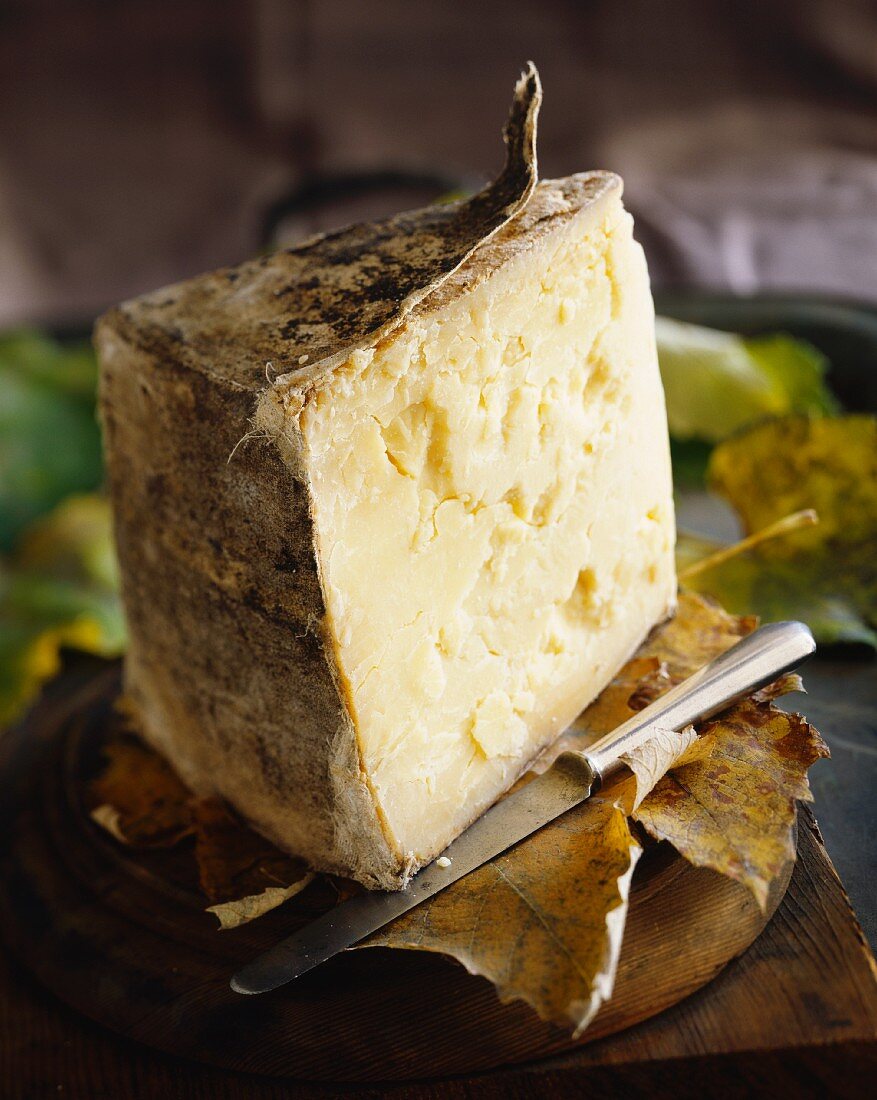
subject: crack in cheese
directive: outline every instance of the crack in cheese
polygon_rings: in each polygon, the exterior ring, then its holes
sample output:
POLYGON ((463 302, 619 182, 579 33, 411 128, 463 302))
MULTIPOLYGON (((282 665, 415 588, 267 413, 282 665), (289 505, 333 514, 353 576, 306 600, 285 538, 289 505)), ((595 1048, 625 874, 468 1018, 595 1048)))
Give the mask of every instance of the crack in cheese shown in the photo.
POLYGON ((541 92, 534 69, 520 81, 507 131, 508 161, 498 181, 468 201, 355 227, 128 302, 100 320, 101 407, 130 641, 124 688, 141 731, 196 791, 221 795, 266 835, 319 868, 352 876, 371 887, 398 888, 495 800, 602 688, 674 601, 674 523, 667 433, 646 267, 614 175, 597 171, 535 185, 535 118, 541 92), (278 376, 266 386, 266 363, 278 376))

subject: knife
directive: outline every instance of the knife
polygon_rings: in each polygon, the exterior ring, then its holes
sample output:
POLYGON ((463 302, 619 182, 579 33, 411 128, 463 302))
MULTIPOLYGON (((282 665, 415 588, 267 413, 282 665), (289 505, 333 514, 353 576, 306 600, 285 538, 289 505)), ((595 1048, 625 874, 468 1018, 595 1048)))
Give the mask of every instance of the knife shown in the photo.
POLYGON ((758 629, 583 752, 565 751, 547 771, 492 807, 446 848, 444 854, 417 873, 403 891, 367 892, 343 902, 244 966, 231 980, 231 989, 242 994, 258 994, 280 987, 354 944, 497 856, 589 797, 602 783, 625 767, 621 757, 644 744, 660 730, 680 731, 692 723, 705 720, 802 663, 816 648, 809 627, 799 622, 779 622, 758 629))

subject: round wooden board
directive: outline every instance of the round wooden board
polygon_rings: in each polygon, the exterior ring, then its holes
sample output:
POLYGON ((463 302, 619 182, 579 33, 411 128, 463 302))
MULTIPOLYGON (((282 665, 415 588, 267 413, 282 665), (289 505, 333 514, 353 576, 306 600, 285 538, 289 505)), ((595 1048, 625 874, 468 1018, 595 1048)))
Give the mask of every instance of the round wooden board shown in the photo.
MULTIPOLYGON (((161 1050, 232 1069, 326 1083, 412 1080, 478 1072, 564 1053, 578 1045, 564 1031, 543 1023, 523 1004, 500 1005, 491 985, 443 957, 413 952, 376 950, 346 953, 281 990, 255 998, 233 994, 227 984, 232 971, 290 931, 282 907, 250 925, 220 933, 195 885, 194 859, 186 847, 151 853, 125 851, 88 818, 82 799, 85 783, 98 765, 101 744, 113 721, 112 704, 118 689, 118 669, 111 666, 42 704, 25 724, 0 742, 0 783, 3 789, 0 912, 3 935, 14 951, 62 1000, 108 1028, 161 1050)), ((762 914, 745 888, 712 872, 693 868, 663 844, 645 853, 636 871, 615 993, 579 1043, 617 1032, 657 1013, 699 989, 757 937, 783 896, 792 868, 776 884, 767 913, 762 914)))

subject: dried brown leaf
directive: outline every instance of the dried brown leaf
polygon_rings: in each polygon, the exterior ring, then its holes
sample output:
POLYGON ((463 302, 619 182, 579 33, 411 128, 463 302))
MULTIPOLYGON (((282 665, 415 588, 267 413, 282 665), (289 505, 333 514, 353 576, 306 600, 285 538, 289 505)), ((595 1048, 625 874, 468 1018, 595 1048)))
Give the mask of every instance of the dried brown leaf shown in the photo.
POLYGON ((194 830, 189 806, 190 793, 166 762, 157 754, 130 735, 118 735, 108 742, 104 749, 106 767, 90 784, 87 797, 92 818, 122 843, 141 848, 171 847, 194 830))
POLYGON ((784 695, 794 693, 805 693, 802 677, 794 671, 783 675, 773 682, 753 693, 751 697, 755 702, 770 702, 784 695))
POLYGON ((219 918, 222 928, 236 927, 263 914, 299 892, 314 879, 305 862, 282 852, 267 840, 250 829, 218 799, 192 800, 191 808, 195 826, 195 851, 201 887, 206 896, 215 904, 207 909, 219 918))
POLYGON ((634 813, 634 817, 655 838, 669 841, 693 865, 709 867, 748 886, 762 907, 766 906, 771 882, 794 857, 795 800, 812 800, 806 771, 817 759, 830 755, 818 732, 798 714, 787 714, 770 703, 747 699, 704 728, 703 740, 710 743, 710 757, 676 767, 659 782, 634 813))
POLYGON ((689 726, 681 731, 661 730, 642 745, 628 753, 622 754, 621 758, 633 774, 632 801, 624 803, 630 813, 637 808, 663 776, 670 770, 694 761, 708 758, 713 748, 709 739, 699 737, 693 726, 689 726))
POLYGON ((258 918, 296 895, 312 882, 315 877, 314 873, 305 873, 303 877, 286 888, 278 887, 269 887, 260 893, 207 907, 206 911, 215 915, 220 923, 221 930, 230 930, 258 918))
POLYGON ((709 661, 724 652, 754 630, 759 621, 753 616, 737 616, 728 614, 714 601, 691 592, 681 591, 675 617, 652 633, 641 648, 640 655, 657 658, 666 670, 666 689, 690 675, 709 661))
POLYGON ((453 956, 471 973, 484 976, 494 984, 502 1002, 523 999, 544 1019, 582 1031, 612 991, 620 951, 632 874, 641 851, 631 834, 625 812, 614 802, 597 796, 550 824, 520 844, 391 923, 362 945, 433 951, 453 956))
POLYGON ((128 841, 121 825, 121 814, 116 808, 108 804, 100 804, 89 812, 92 820, 103 828, 121 843, 127 845, 128 841))
POLYGON ((314 877, 303 862, 287 855, 250 829, 218 800, 195 798, 160 755, 130 734, 120 734, 109 740, 104 750, 106 763, 103 772, 90 783, 88 794, 91 818, 121 843, 143 849, 171 847, 186 837, 194 835, 200 885, 207 898, 215 904, 207 910, 216 914, 223 929, 235 927, 259 916, 301 891, 314 877))

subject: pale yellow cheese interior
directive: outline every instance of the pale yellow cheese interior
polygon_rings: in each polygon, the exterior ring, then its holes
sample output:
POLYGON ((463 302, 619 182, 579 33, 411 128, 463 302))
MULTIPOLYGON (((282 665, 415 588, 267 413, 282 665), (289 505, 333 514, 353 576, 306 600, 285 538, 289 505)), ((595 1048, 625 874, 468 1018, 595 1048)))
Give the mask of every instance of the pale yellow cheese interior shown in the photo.
POLYGON ((632 239, 631 222, 614 192, 499 268, 472 291, 432 313, 414 314, 399 332, 373 350, 357 353, 323 382, 300 413, 304 463, 313 493, 319 559, 327 600, 328 625, 368 779, 389 839, 399 852, 424 861, 437 853, 506 788, 530 758, 565 727, 598 692, 675 600, 674 525, 665 411, 655 352, 652 306, 643 254, 632 239))

